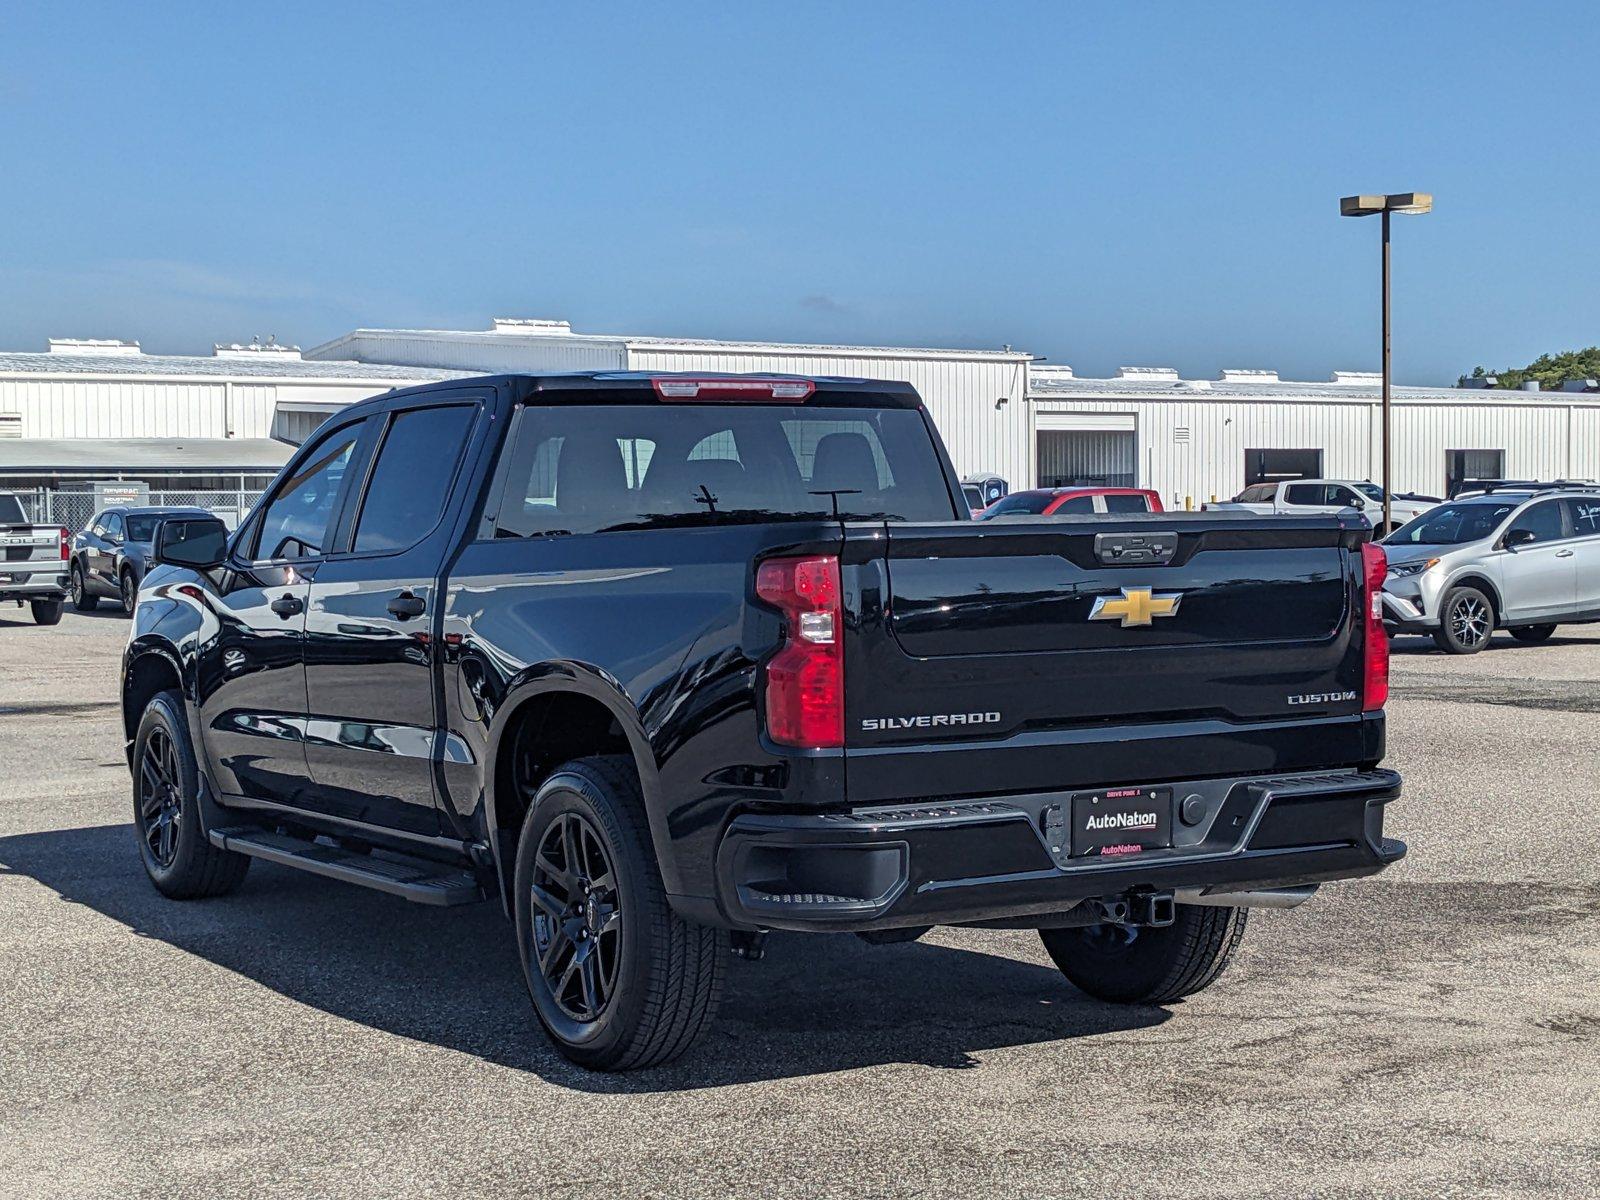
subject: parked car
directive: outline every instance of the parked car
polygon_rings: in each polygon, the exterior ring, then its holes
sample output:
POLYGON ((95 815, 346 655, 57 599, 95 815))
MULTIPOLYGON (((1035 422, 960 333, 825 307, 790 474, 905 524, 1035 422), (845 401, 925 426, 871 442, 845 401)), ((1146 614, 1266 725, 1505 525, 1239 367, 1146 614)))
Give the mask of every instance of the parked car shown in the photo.
POLYGON ((5 557, 0 564, 0 602, 9 601, 29 605, 32 618, 39 625, 53 625, 60 622, 67 585, 66 563, 69 531, 58 526, 35 524, 30 520, 20 497, 13 493, 0 492, 0 547, 5 557))
MULTIPOLYGON (((1201 507, 1206 511, 1246 510, 1263 514, 1301 514, 1307 512, 1337 512, 1351 507, 1364 514, 1382 536, 1384 492, 1380 485, 1365 481, 1318 479, 1303 479, 1250 485, 1228 502, 1207 502, 1201 507)), ((1396 493, 1390 499, 1391 516, 1395 527, 1420 515, 1438 502, 1425 497, 1413 497, 1396 493)))
POLYGON ((535 1013, 561 1052, 589 1068, 626 1069, 667 1061, 688 1047, 712 1018, 730 950, 757 957, 765 930, 854 931, 873 941, 909 941, 937 924, 1036 929, 1068 980, 1107 1002, 1166 1003, 1210 985, 1226 965, 1252 906, 1293 907, 1322 882, 1376 873, 1405 852, 1380 834, 1400 777, 1383 769, 1388 640, 1375 614, 1384 556, 1354 515, 1262 519, 1248 514, 995 523, 975 530, 934 424, 909 384, 877 381, 605 374, 470 379, 385 394, 344 408, 302 447, 231 540, 213 518, 165 521, 135 617, 120 678, 139 853, 156 888, 177 899, 230 891, 256 857, 434 905, 497 899, 510 917, 535 1013))
POLYGON ((1496 628, 1504 628, 1520 642, 1539 642, 1551 637, 1558 625, 1600 621, 1600 487, 1584 488, 1561 483, 1552 485, 1509 486, 1444 503, 1395 531, 1383 544, 1390 560, 1382 597, 1385 622, 1393 632, 1430 634, 1442 649, 1455 654, 1477 653, 1488 644, 1496 628))
POLYGON ((977 520, 991 520, 1006 517, 1139 513, 1164 511, 1157 492, 1145 489, 1105 487, 1065 487, 1050 489, 1035 489, 1011 493, 976 516, 977 520))
POLYGON ((116 600, 126 614, 133 614, 140 584, 148 570, 150 554, 157 526, 170 517, 210 516, 208 510, 192 507, 112 506, 95 515, 88 526, 71 540, 69 587, 74 608, 80 612, 94 611, 103 597, 116 600))

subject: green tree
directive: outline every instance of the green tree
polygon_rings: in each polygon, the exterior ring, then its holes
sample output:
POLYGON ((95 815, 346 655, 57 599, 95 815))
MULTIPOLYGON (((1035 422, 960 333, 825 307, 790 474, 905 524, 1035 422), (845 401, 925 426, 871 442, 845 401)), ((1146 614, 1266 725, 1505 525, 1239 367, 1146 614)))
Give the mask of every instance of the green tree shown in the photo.
POLYGON ((1558 390, 1566 379, 1600 378, 1600 346, 1591 346, 1586 349, 1542 355, 1524 368, 1508 368, 1488 373, 1482 366, 1475 367, 1470 377, 1479 379, 1490 373, 1496 378, 1496 386, 1506 389, 1519 389, 1526 380, 1536 379, 1543 390, 1558 390))

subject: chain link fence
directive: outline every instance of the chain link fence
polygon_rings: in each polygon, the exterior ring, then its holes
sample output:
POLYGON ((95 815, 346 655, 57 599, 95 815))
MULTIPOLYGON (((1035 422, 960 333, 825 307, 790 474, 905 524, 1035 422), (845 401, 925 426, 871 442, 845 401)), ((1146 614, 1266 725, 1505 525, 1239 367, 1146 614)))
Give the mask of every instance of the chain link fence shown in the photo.
MULTIPOLYGON (((33 521, 42 524, 59 525, 74 533, 86 528, 97 512, 95 495, 92 491, 40 489, 19 494, 33 521)), ((220 517, 231 531, 242 521, 263 493, 258 490, 239 489, 223 490, 168 490, 152 489, 144 503, 153 506, 179 506, 203 508, 220 517)))

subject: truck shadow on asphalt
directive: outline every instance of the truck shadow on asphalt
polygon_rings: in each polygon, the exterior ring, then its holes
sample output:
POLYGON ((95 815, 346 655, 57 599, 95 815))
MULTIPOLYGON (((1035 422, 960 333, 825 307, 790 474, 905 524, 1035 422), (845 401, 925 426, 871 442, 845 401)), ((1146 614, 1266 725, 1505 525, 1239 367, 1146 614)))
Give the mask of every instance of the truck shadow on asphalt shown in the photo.
MULTIPOLYGON (((820 1074, 894 1062, 957 1070, 975 1067, 983 1051, 1145 1028, 1168 1020, 1166 1009, 1104 1006, 1075 992, 1052 966, 930 942, 872 947, 852 936, 773 935, 764 962, 731 961, 720 1017, 712 1031, 677 1065, 628 1075, 606 1076, 578 1070, 554 1053, 538 1030, 521 978, 509 924, 494 903, 444 910, 413 906, 394 898, 257 862, 238 894, 215 900, 181 903, 159 897, 140 868, 131 825, 110 825, 0 837, 0 873, 30 877, 72 903, 250 979, 292 1000, 342 1019, 536 1074, 550 1083, 590 1092, 639 1093, 676 1091, 820 1074)), ((1018 954, 1039 955, 1035 934, 961 933, 995 941, 1018 954)), ((227 1020, 249 1019, 236 1005, 227 1020)))

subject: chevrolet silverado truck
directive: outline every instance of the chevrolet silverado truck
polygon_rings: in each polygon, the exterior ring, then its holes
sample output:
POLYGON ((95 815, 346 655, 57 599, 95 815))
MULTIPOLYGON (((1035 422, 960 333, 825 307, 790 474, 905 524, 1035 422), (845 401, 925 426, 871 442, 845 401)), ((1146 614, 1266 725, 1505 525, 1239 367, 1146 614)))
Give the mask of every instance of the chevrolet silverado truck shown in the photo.
POLYGON ((1249 514, 1125 514, 983 523, 967 521, 960 481, 917 394, 904 383, 779 377, 596 374, 466 380, 395 392, 345 408, 305 444, 232 537, 210 517, 165 520, 133 619, 120 684, 138 849, 154 887, 172 898, 215 896, 237 887, 255 858, 438 906, 491 900, 509 916, 536 1017, 564 1055, 595 1070, 646 1067, 680 1055, 711 1022, 730 956, 757 957, 767 930, 854 932, 878 943, 914 939, 936 924, 1036 930, 1068 981, 1103 1001, 1163 1005, 1210 985, 1228 961, 1253 906, 1293 907, 1324 882, 1373 874, 1405 853, 1382 829, 1400 777, 1382 768, 1388 651, 1379 604, 1385 557, 1357 514, 1265 518, 1249 514))
POLYGON ((0 602, 13 601, 18 605, 28 604, 33 621, 41 625, 54 625, 60 622, 68 584, 68 530, 57 526, 34 524, 28 517, 20 497, 12 493, 0 493, 0 547, 5 555, 0 567, 0 602))

